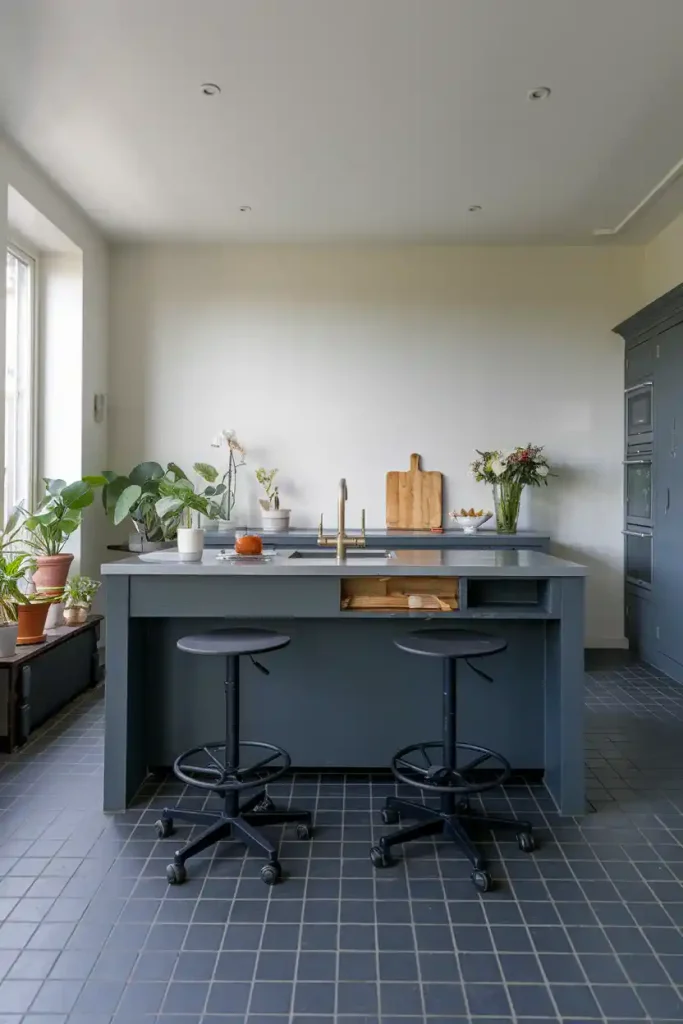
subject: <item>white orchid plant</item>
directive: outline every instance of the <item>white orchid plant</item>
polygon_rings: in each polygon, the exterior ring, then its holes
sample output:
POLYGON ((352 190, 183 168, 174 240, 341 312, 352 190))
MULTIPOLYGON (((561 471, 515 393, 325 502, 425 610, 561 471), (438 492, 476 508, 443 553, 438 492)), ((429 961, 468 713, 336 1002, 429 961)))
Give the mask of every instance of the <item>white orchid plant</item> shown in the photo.
POLYGON ((498 450, 488 451, 477 451, 478 458, 471 463, 471 472, 477 482, 485 482, 491 484, 517 483, 523 486, 534 486, 547 485, 550 472, 548 460, 543 454, 543 446, 536 446, 529 444, 525 447, 518 447, 508 452, 498 450))
POLYGON ((244 447, 237 438, 234 430, 223 429, 211 442, 211 447, 218 448, 228 447, 228 467, 223 473, 210 464, 199 461, 193 465, 194 470, 207 484, 202 494, 213 501, 218 507, 218 517, 229 522, 235 505, 237 470, 246 463, 246 452, 244 447))

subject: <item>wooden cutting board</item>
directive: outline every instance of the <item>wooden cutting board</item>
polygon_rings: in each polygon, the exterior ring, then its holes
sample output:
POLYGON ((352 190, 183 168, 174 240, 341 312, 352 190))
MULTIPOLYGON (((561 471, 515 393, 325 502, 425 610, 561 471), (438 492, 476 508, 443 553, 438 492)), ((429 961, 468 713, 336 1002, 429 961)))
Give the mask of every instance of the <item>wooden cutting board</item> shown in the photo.
POLYGON ((410 456, 410 468, 408 472, 389 471, 386 476, 386 526, 391 529, 425 529, 440 528, 442 524, 442 473, 433 471, 425 472, 420 469, 420 455, 415 453, 410 456))

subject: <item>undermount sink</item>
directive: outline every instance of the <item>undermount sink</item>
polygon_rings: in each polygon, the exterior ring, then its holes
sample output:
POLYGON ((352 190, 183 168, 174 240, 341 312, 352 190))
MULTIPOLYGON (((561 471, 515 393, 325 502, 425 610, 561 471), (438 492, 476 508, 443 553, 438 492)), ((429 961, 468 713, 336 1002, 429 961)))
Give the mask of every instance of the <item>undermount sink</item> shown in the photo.
MULTIPOLYGON (((295 550, 288 557, 291 559, 319 559, 323 558, 336 559, 337 555, 336 548, 330 547, 318 547, 310 549, 295 550)), ((354 548, 346 550, 346 559, 349 560, 373 558, 379 560, 390 558, 394 557, 394 552, 384 550, 369 548, 354 548)))

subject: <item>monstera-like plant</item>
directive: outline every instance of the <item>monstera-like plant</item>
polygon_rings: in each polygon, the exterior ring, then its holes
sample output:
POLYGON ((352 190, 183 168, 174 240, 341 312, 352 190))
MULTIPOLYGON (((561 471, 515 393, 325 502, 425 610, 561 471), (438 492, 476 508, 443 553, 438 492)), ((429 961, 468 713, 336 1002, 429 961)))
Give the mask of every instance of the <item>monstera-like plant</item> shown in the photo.
POLYGON ((168 463, 165 470, 158 462, 144 462, 137 465, 125 476, 111 471, 104 471, 99 479, 103 484, 102 498, 105 511, 114 525, 119 525, 129 518, 135 530, 144 541, 153 542, 174 540, 180 520, 180 516, 169 515, 161 519, 155 506, 163 493, 161 489, 163 483, 172 483, 188 478, 183 470, 174 463, 168 463))

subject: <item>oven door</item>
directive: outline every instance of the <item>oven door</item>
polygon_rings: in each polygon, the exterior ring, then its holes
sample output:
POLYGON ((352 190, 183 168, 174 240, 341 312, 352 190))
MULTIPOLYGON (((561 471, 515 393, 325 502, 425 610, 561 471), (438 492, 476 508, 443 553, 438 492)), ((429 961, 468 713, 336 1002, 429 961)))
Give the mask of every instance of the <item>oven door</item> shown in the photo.
POLYGON ((628 446, 651 444, 653 439, 653 387, 652 382, 645 382, 625 390, 626 406, 626 437, 628 446))
POLYGON ((625 516, 626 522, 635 526, 653 527, 652 498, 652 455, 641 457, 628 457, 624 463, 625 487, 625 516))
POLYGON ((644 589, 651 589, 652 583, 652 531, 638 529, 629 525, 623 532, 625 540, 625 571, 626 581, 644 589))

